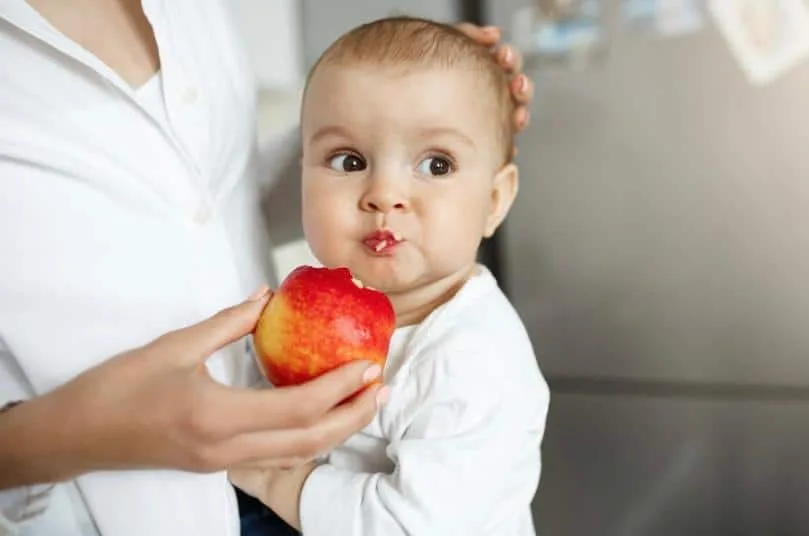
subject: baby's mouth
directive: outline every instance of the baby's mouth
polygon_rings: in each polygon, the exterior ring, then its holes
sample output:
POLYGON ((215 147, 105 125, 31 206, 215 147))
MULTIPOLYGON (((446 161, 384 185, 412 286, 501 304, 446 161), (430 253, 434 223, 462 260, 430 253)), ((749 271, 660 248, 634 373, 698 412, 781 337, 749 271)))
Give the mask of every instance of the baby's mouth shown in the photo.
POLYGON ((364 245, 375 253, 380 254, 392 253, 395 248, 405 240, 400 233, 386 229, 382 229, 369 234, 363 240, 364 245))

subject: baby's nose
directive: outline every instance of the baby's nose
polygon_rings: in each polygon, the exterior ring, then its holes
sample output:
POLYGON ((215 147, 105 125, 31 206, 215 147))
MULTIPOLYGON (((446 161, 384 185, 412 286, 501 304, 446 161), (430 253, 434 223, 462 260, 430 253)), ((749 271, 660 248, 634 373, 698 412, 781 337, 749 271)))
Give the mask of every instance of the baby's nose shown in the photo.
POLYGON ((388 212, 396 210, 406 210, 409 206, 405 193, 390 181, 380 180, 374 180, 366 191, 361 200, 361 206, 363 210, 370 212, 388 212))

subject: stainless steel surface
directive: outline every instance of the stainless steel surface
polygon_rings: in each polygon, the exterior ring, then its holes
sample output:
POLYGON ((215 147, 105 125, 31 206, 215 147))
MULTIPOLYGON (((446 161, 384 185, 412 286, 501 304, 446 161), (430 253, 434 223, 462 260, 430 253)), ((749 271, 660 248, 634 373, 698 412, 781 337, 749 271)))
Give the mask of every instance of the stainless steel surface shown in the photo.
POLYGON ((804 463, 809 436, 809 405, 780 401, 754 401, 730 399, 573 395, 554 394, 544 449, 543 481, 534 505, 539 535, 555 536, 777 536, 809 535, 809 510, 805 506, 809 491, 809 465, 804 463))
MULTIPOLYGON (((580 72, 531 72, 539 87, 529 130, 520 138, 521 194, 503 230, 506 273, 511 297, 529 328, 553 393, 543 453, 544 474, 534 505, 539 535, 575 536, 809 535, 809 470, 802 460, 809 447, 809 214, 809 65, 803 65, 768 87, 750 87, 710 21, 700 33, 674 39, 649 39, 623 30, 613 8, 608 18, 609 52, 602 64, 580 72)), ((494 22, 507 25, 519 1, 488 3, 494 22)))
POLYGON ((809 206, 809 66, 804 65, 773 85, 758 90, 747 85, 715 31, 711 27, 691 37, 662 40, 638 38, 615 30, 606 63, 582 73, 533 74, 540 86, 530 131, 521 139, 522 190, 506 227, 507 274, 514 301, 543 349, 543 368, 550 374, 725 382, 809 384, 809 216, 805 207, 809 206))

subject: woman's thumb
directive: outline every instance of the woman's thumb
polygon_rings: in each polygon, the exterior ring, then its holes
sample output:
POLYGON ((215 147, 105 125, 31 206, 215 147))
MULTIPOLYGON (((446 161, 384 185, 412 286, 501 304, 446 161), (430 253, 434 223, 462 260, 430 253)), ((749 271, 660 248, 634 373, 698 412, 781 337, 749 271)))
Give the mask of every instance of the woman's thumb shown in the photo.
POLYGON ((242 303, 222 310, 205 320, 183 330, 183 337, 187 336, 189 343, 194 345, 194 354, 200 359, 206 359, 213 353, 227 345, 253 332, 255 328, 261 313, 273 294, 267 286, 263 286, 242 303))

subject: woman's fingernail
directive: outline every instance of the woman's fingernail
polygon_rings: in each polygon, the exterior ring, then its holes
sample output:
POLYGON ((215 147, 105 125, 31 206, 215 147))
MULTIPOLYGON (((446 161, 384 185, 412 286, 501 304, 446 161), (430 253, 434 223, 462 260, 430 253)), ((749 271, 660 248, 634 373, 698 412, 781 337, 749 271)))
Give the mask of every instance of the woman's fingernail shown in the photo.
POLYGON ((379 365, 374 365, 365 370, 362 376, 362 379, 365 383, 370 382, 376 379, 381 375, 382 369, 379 365))
POLYGON ((494 26, 487 26, 483 28, 483 31, 489 34, 496 34, 498 31, 498 27, 494 26))
POLYGON ((525 108, 519 120, 519 128, 522 129, 526 127, 529 121, 530 117, 529 111, 525 108))
POLYGON ((528 80, 527 76, 523 74, 524 75, 520 75, 519 90, 523 94, 527 93, 528 87, 528 80))
POLYGON ((376 396, 376 400, 377 406, 381 406, 387 402, 389 395, 389 388, 386 386, 382 386, 378 391, 376 396))
POLYGON ((248 301, 258 301, 265 297, 269 292, 270 288, 266 285, 262 285, 248 297, 248 301))
POLYGON ((503 59, 506 63, 510 64, 512 62, 513 56, 513 52, 510 47, 504 47, 503 59))

